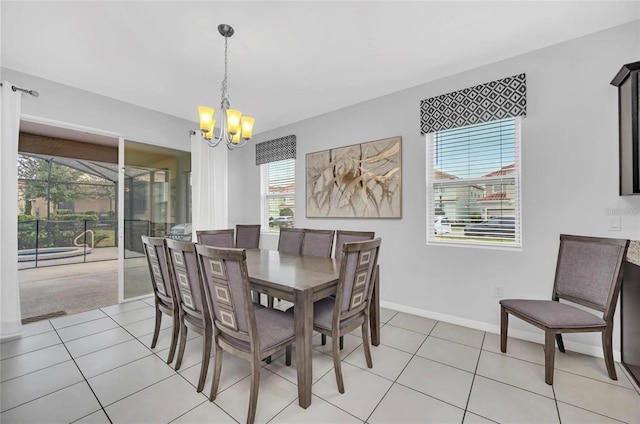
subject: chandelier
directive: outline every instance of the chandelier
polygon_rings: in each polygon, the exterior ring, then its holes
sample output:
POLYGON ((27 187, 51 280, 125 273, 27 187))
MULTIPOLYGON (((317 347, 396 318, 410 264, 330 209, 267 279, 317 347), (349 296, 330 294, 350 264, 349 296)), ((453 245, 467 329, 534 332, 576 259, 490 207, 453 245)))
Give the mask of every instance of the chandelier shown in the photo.
POLYGON ((219 32, 225 39, 225 46, 224 65, 225 67, 224 78, 221 85, 221 103, 220 107, 222 115, 220 126, 220 134, 216 139, 214 136, 214 128, 216 121, 214 118, 214 108, 203 106, 198 107, 200 122, 200 129, 202 137, 206 140, 209 146, 214 147, 221 143, 219 142, 224 142, 230 150, 244 146, 252 136, 253 128, 255 119, 253 117, 245 116, 238 110, 230 109, 229 96, 227 86, 227 46, 228 38, 234 34, 234 30, 230 25, 222 24, 217 27, 219 32))

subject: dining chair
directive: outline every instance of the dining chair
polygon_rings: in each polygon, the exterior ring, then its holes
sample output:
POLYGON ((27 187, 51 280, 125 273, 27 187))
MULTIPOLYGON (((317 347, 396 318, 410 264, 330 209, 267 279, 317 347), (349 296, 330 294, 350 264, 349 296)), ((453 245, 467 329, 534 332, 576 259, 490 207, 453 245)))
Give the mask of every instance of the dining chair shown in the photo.
POLYGON ((202 360, 197 392, 201 392, 204 386, 211 353, 212 336, 213 330, 209 315, 208 306, 205 299, 204 288, 200 279, 195 248, 196 244, 191 242, 184 242, 167 239, 166 243, 174 282, 180 305, 180 320, 181 330, 179 347, 175 367, 175 371, 180 368, 184 354, 188 328, 203 336, 202 360))
MULTIPOLYGON (((280 230, 278 246, 278 251, 280 252, 296 254, 301 254, 302 245, 304 236, 304 229, 296 228, 282 228, 281 226, 280 230)), ((267 299, 267 304, 269 308, 274 308, 274 297, 268 294, 267 299)))
POLYGON ((162 317, 163 313, 173 318, 171 341, 169 351, 167 358, 167 365, 173 361, 177 345, 180 326, 179 319, 179 305, 170 273, 164 238, 160 237, 151 237, 143 235, 141 237, 149 269, 154 294, 155 314, 155 321, 154 332, 151 344, 152 350, 156 346, 160 330, 162 317))
POLYGON ((247 225, 238 224, 236 227, 236 241, 235 246, 236 248, 255 249, 259 248, 261 225, 247 225))
POLYGON ((347 243, 343 244, 343 253, 341 261, 336 297, 328 297, 314 303, 314 316, 313 326, 315 331, 332 338, 332 350, 335 373, 339 392, 344 394, 344 387, 338 341, 341 336, 361 327, 365 356, 368 368, 373 367, 369 343, 369 306, 371 299, 381 240, 378 238, 373 240, 347 243))
POLYGON ((501 351, 506 354, 507 346, 508 314, 513 315, 543 330, 545 334, 544 350, 545 354, 545 383, 553 385, 555 350, 555 341, 560 352, 565 352, 562 333, 589 332, 601 332, 605 363, 609 377, 613 380, 617 380, 612 351, 613 319, 622 278, 622 266, 629 244, 629 240, 624 240, 566 235, 560 235, 560 243, 553 289, 551 300, 505 299, 500 301, 501 309, 501 351), (567 301, 598 311, 603 315, 596 315, 583 309, 559 301, 567 301))
POLYGON ((223 229, 221 230, 202 230, 196 231, 197 239, 199 244, 202 244, 215 247, 227 248, 231 248, 235 247, 234 236, 234 229, 223 229))
POLYGON ((337 230, 336 235, 336 239, 335 252, 334 257, 339 260, 341 259, 343 250, 342 249, 342 244, 350 242, 371 240, 375 238, 375 232, 361 231, 357 231, 337 230))
POLYGON ((335 230, 304 229, 304 235, 301 248, 301 254, 304 255, 316 256, 329 258, 331 255, 335 233, 335 230))
POLYGON ((293 314, 263 307, 252 302, 246 262, 246 253, 244 249, 223 249, 197 245, 196 247, 201 274, 202 284, 205 288, 206 301, 209 306, 210 319, 214 326, 214 336, 216 349, 214 372, 209 401, 215 400, 220 380, 223 354, 223 350, 250 362, 251 366, 251 384, 247 423, 253 423, 256 413, 260 375, 261 361, 284 348, 286 365, 291 365, 291 346, 295 337, 295 328, 293 314))
POLYGON ((278 251, 288 253, 296 254, 300 254, 304 235, 304 230, 299 228, 280 228, 280 231, 278 247, 278 251))

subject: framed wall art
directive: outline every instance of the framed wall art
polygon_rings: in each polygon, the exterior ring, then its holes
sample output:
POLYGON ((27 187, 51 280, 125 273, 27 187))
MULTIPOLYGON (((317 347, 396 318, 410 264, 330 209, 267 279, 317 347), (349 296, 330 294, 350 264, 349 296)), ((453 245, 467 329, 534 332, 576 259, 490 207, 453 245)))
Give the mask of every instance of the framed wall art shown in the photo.
POLYGON ((308 218, 324 217, 341 218, 402 218, 402 197, 401 136, 373 141, 306 154, 306 214, 308 218))

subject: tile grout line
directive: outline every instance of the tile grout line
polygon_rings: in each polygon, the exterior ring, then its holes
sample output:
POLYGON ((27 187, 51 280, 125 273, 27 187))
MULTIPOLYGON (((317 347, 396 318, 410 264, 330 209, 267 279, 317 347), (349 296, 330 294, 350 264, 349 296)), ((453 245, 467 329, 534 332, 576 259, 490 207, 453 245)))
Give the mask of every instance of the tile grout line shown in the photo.
MULTIPOLYGON (((369 421, 376 410, 395 384, 397 384, 403 387, 407 387, 398 382, 398 380, 402 374, 417 355, 417 353, 427 340, 433 331, 439 321, 435 321, 435 323, 429 331, 426 336, 424 341, 420 345, 412 355, 398 375, 392 382, 389 388, 381 398, 372 411, 368 416, 365 422, 369 421)), ((388 320, 385 325, 395 326, 388 323, 388 320)), ((422 393, 414 389, 409 388, 419 393, 422 393)), ((394 317, 398 315, 395 313, 394 317)), ((393 317, 389 319, 390 322, 393 317)), ((400 328, 399 326, 395 328, 400 328)), ((423 332, 419 334, 424 334, 423 332)), ((382 344, 382 342, 379 343, 382 344)))
MULTIPOLYGON (((479 365, 483 350, 484 343, 486 338, 486 332, 483 332, 483 336, 478 357, 475 368, 473 374, 472 381, 469 390, 469 394, 465 406, 463 416, 463 423, 466 416, 469 411, 468 409, 471 396, 473 390, 473 386, 476 378, 479 365)), ((478 414, 473 413, 477 416, 478 414)), ((489 418, 483 417, 487 419, 489 418)), ((489 420, 492 421, 494 420, 489 420)))
MULTIPOLYGON (((64 341, 61 341, 65 349, 69 355, 74 364, 77 368, 87 386, 88 387, 98 403, 101 409, 111 424, 113 423, 111 419, 108 415, 102 403, 95 392, 93 388, 89 383, 88 380, 74 358, 71 354, 69 350, 64 341)), ((58 331, 54 326, 54 330, 58 336, 62 340, 62 339, 58 333, 58 331)), ((87 415, 87 416, 97 412, 97 410, 87 415)), ((78 419, 85 418, 82 417, 78 419)))

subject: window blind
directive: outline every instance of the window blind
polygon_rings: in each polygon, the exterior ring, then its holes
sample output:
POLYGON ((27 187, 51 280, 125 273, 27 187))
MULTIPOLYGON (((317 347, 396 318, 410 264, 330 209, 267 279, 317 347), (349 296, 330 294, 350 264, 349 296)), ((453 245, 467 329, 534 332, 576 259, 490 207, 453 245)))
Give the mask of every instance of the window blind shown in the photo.
POLYGON ((443 242, 452 243, 521 247, 520 192, 520 118, 510 118, 465 127, 435 132, 427 135, 427 221, 427 242, 439 243, 443 242))
POLYGON ((295 199, 295 159, 287 159, 279 161, 267 163, 261 165, 261 179, 262 185, 261 194, 262 200, 262 222, 263 228, 268 228, 272 231, 276 231, 283 227, 294 227, 295 199))

